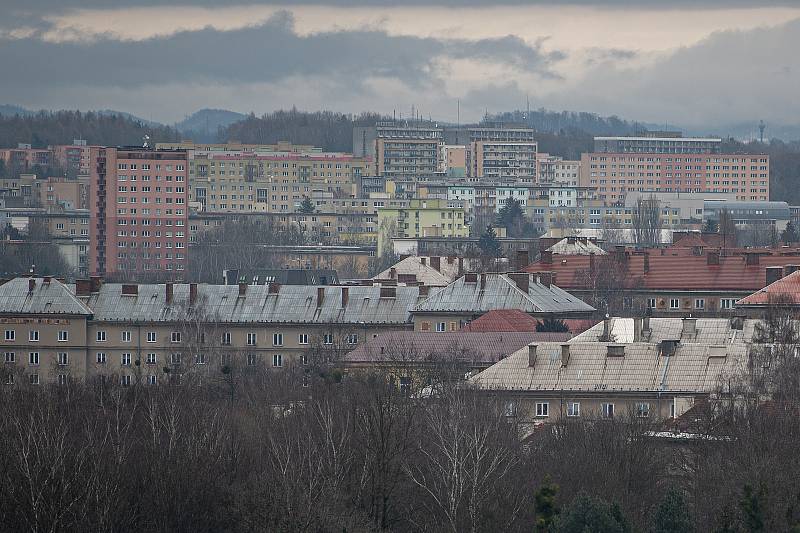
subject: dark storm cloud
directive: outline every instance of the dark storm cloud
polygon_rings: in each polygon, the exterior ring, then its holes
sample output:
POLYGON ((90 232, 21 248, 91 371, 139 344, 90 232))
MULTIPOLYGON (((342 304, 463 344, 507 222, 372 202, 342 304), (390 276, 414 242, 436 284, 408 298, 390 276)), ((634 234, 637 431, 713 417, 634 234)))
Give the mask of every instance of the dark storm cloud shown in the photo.
POLYGON ((488 7, 507 5, 561 5, 651 8, 661 9, 678 8, 725 8, 740 7, 797 6, 797 0, 713 0, 539 0, 494 0, 490 2, 483 0, 405 0, 401 3, 396 0, 166 0, 5 0, 6 7, 26 11, 49 10, 60 10, 70 8, 106 8, 184 6, 222 7, 246 5, 283 5, 287 6, 314 5, 357 7, 447 6, 488 7))
POLYGON ((475 57, 520 67, 547 75, 551 63, 560 59, 561 54, 545 53, 515 37, 482 40, 444 39, 392 36, 380 31, 341 31, 300 36, 294 33, 292 16, 282 12, 260 26, 230 31, 218 31, 210 28, 139 41, 122 41, 108 39, 86 42, 48 43, 34 37, 0 41, 0 69, 5 72, 15 71, 15 76, 6 78, 0 88, 0 97, 13 86, 24 87, 33 84, 115 86, 128 88, 149 84, 208 82, 227 84, 276 81, 293 76, 333 76, 356 85, 367 76, 396 78, 411 86, 423 85, 436 76, 431 62, 438 57, 475 57), (20 63, 34 68, 13 69, 20 63))

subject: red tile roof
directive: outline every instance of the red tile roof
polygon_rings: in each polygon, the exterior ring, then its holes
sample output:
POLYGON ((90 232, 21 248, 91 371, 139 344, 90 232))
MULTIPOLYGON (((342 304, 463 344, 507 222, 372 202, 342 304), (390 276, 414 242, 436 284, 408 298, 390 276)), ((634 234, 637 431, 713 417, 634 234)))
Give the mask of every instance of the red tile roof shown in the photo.
POLYGON ((738 306, 746 306, 755 305, 759 306, 769 304, 771 297, 782 296, 788 296, 796 303, 800 302, 800 271, 796 271, 783 278, 740 300, 735 304, 738 306))
POLYGON ((673 243, 669 248, 715 247, 721 247, 726 245, 724 235, 715 233, 688 232, 673 232, 673 243))
POLYGON ((648 269, 645 273, 646 254, 626 251, 622 262, 617 251, 603 257, 585 256, 555 256, 552 263, 535 262, 525 269, 530 272, 551 271, 556 273, 555 284, 567 290, 590 289, 592 284, 591 265, 593 261, 595 271, 612 271, 623 273, 627 289, 675 290, 723 290, 756 291, 766 285, 766 266, 800 265, 800 257, 795 250, 751 250, 750 253, 758 254, 758 264, 747 264, 747 255, 739 255, 719 257, 719 264, 708 264, 708 251, 703 255, 693 255, 671 250, 649 252, 648 269))

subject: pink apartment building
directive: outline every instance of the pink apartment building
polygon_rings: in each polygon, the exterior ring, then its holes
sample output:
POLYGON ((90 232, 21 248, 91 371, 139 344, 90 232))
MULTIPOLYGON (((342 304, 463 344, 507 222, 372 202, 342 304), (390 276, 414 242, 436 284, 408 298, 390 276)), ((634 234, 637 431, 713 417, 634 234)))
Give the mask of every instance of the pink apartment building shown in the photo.
POLYGON ((180 278, 187 264, 188 242, 188 157, 186 151, 136 148, 115 148, 91 147, 90 222, 90 270, 93 275, 134 280, 147 275, 176 279, 180 278))

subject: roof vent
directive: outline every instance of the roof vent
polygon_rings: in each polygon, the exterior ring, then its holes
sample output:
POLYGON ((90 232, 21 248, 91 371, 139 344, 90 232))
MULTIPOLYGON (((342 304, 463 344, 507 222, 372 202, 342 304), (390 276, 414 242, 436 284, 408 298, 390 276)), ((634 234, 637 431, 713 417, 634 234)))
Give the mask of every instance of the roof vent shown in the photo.
POLYGON ((380 290, 380 298, 396 298, 396 287, 381 287, 380 290))
POLYGON ((682 319, 682 337, 692 337, 696 336, 697 332, 696 322, 696 318, 687 317, 682 319))
POLYGON ((625 353, 625 345, 617 344, 609 344, 607 347, 607 357, 624 357, 625 353))
POLYGON ((661 356, 669 357, 674 355, 676 351, 678 345, 680 341, 673 339, 665 339, 660 342, 660 347, 659 352, 661 356))

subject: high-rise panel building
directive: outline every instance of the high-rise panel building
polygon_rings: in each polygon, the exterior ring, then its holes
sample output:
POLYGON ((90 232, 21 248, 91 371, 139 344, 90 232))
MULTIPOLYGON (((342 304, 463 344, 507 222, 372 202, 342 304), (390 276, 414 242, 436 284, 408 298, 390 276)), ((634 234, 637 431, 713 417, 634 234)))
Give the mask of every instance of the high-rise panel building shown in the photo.
POLYGON ((398 181, 412 180, 422 176, 428 176, 444 171, 445 154, 444 150, 443 131, 438 125, 423 122, 417 123, 410 123, 402 121, 377 122, 376 126, 354 128, 353 153, 354 157, 371 157, 374 163, 374 174, 398 181))
POLYGON ((91 147, 90 219, 90 270, 93 275, 126 277, 150 273, 166 277, 179 277, 187 264, 188 178, 188 157, 185 151, 155 150, 144 148, 119 148, 91 147))

